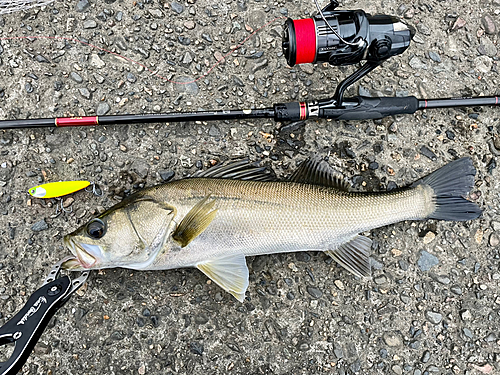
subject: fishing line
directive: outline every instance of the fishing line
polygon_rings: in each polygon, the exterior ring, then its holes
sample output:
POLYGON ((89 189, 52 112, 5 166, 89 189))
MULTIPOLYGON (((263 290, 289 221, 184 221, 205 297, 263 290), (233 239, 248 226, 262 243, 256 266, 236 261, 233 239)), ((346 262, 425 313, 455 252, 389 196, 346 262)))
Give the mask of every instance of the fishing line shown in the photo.
POLYGON ((174 84, 185 85, 195 83, 209 75, 215 68, 223 62, 238 49, 242 46, 257 33, 278 20, 285 19, 287 17, 281 16, 282 17, 277 17, 255 30, 241 42, 218 60, 204 74, 193 80, 182 82, 169 79, 152 70, 147 66, 139 62, 115 52, 75 38, 51 36, 26 36, 4 37, 0 37, 0 41, 5 40, 41 39, 58 40, 79 43, 115 56, 137 65, 150 72, 152 76, 155 76, 163 80, 174 84))
POLYGON ((314 2, 318 11, 318 14, 325 23, 325 24, 341 42, 347 45, 355 47, 359 47, 361 48, 365 42, 365 40, 359 37, 356 43, 351 43, 345 40, 330 24, 324 14, 318 2, 318 0, 314 0, 314 2))

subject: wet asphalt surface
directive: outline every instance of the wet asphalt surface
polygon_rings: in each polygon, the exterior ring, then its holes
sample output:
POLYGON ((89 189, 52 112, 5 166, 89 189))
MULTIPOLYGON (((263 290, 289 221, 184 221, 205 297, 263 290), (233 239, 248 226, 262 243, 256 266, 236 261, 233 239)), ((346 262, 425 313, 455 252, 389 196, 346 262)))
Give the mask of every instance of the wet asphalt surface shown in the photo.
MULTIPOLYGON (((39 285, 53 264, 68 254, 61 237, 138 189, 189 175, 214 163, 245 156, 271 166, 279 177, 286 177, 310 154, 329 156, 330 163, 343 170, 356 188, 365 191, 385 190, 408 184, 459 156, 471 156, 477 169, 476 184, 470 196, 485 210, 481 219, 463 223, 430 221, 405 222, 369 232, 373 241, 373 279, 363 283, 318 252, 263 256, 247 259, 251 279, 245 303, 239 303, 195 269, 143 272, 120 269, 93 272, 86 286, 56 314, 22 372, 26 374, 390 374, 493 374, 500 371, 500 252, 500 230, 497 162, 500 154, 499 110, 486 107, 427 111, 380 120, 340 122, 321 120, 290 124, 259 120, 133 125, 63 129, 25 129, 0 131, 0 323, 10 319, 39 285), (76 179, 96 181, 102 196, 81 191, 63 199, 68 212, 56 213, 57 201, 30 198, 27 189, 40 183, 76 179)), ((188 85, 171 83, 126 60, 79 43, 58 39, 0 40, 0 119, 5 119, 267 107, 274 103, 331 97, 338 82, 355 68, 312 65, 288 68, 281 50, 281 18, 255 35, 204 78, 188 85)), ((185 82, 200 77, 220 58, 261 26, 278 17, 303 18, 315 12, 313 2, 230 1, 214 3, 203 0, 182 2, 82 1, 57 1, 46 7, 0 17, 0 37, 39 36, 76 38, 140 62, 166 79, 185 82)), ((500 1, 344 2, 343 8, 401 16, 418 30, 412 45, 403 55, 393 58, 349 90, 349 95, 447 97, 499 94, 497 45, 500 22, 500 1)))

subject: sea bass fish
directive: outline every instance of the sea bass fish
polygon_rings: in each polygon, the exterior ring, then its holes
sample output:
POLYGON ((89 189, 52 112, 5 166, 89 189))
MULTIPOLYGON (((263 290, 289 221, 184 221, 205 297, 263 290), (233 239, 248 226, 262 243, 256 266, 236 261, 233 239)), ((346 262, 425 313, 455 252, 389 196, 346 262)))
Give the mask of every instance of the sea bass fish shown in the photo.
POLYGON ((431 219, 465 221, 477 218, 482 212, 478 205, 464 198, 473 187, 476 171, 470 158, 457 159, 407 187, 394 191, 378 193, 351 192, 344 178, 333 171, 326 161, 311 157, 302 163, 295 173, 286 181, 276 181, 267 169, 242 161, 211 168, 195 176, 144 189, 132 195, 64 238, 65 244, 75 257, 64 264, 64 268, 77 270, 121 267, 139 270, 161 270, 194 266, 240 301, 244 300, 249 278, 245 257, 275 253, 303 251, 323 251, 347 270, 360 277, 370 277, 369 253, 372 241, 359 233, 401 221, 431 219))

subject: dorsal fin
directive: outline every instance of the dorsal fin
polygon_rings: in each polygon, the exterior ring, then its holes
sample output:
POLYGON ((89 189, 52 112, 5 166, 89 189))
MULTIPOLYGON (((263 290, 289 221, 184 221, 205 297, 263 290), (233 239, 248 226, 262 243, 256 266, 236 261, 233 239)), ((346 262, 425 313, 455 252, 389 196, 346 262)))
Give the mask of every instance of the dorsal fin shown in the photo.
POLYGON ((190 177, 203 178, 216 178, 227 179, 242 180, 265 181, 275 181, 275 177, 268 168, 259 166, 256 162, 251 163, 247 158, 242 160, 234 161, 227 164, 223 164, 215 166, 204 171, 197 171, 190 177))
POLYGON ((331 187, 344 191, 349 191, 350 187, 349 183, 345 179, 343 175, 334 171, 326 161, 318 157, 310 157, 301 163, 299 167, 292 175, 289 180, 293 182, 313 184, 331 187))

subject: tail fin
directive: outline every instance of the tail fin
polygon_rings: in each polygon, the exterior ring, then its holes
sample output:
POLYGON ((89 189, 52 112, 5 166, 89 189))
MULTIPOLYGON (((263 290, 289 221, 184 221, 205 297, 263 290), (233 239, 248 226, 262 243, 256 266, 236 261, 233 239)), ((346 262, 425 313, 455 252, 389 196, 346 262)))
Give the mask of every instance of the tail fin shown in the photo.
POLYGON ((428 185, 433 189, 436 208, 434 212, 428 216, 428 218, 441 220, 458 221, 465 221, 474 219, 480 216, 482 211, 478 205, 469 201, 464 198, 474 186, 476 170, 473 165, 471 158, 461 158, 446 165, 422 179, 415 182, 412 187, 419 185, 428 185))

